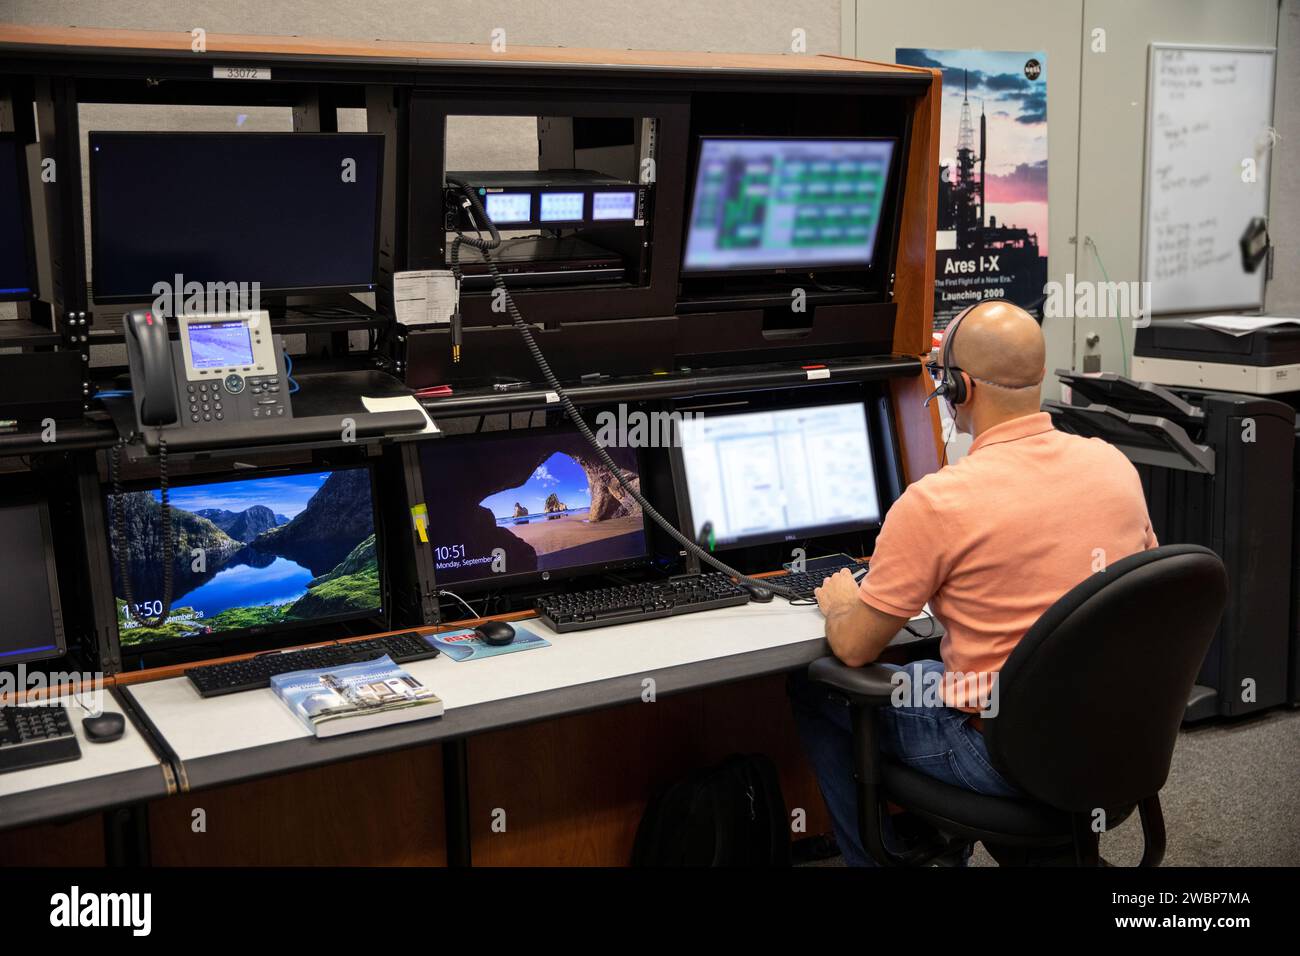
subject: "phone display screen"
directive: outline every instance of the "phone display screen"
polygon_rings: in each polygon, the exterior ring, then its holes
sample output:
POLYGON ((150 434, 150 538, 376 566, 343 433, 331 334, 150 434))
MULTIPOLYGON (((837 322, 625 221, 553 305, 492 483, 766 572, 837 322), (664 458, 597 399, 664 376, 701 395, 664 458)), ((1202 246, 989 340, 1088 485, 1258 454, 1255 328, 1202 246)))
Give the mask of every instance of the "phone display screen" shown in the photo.
POLYGON ((194 369, 226 368, 251 365, 253 360, 252 344, 247 323, 242 321, 215 321, 211 322, 192 322, 188 325, 189 349, 194 369))

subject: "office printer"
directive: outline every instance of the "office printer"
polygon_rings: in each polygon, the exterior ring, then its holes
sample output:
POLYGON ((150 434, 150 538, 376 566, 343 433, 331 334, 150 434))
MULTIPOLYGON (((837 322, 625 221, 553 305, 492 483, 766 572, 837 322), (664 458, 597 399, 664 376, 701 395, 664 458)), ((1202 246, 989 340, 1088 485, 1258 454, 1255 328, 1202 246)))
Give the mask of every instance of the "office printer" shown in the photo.
POLYGON ((1132 373, 1133 379, 1170 386, 1269 395, 1300 391, 1300 325, 1290 323, 1259 329, 1248 334, 1237 336, 1178 319, 1153 319, 1147 326, 1136 329, 1132 373))
MULTIPOLYGON (((1210 547, 1224 560, 1230 581, 1229 601, 1186 708, 1186 720, 1193 721, 1216 715, 1237 716, 1300 699, 1300 638, 1297 633, 1296 597, 1300 592, 1296 578, 1296 412, 1283 402, 1261 396, 1163 387, 1112 373, 1088 374, 1059 370, 1057 375, 1070 390, 1070 402, 1047 401, 1043 404, 1060 430, 1108 441, 1125 453, 1139 471, 1156 535, 1161 544, 1192 543, 1210 547)), ((1212 332, 1220 341, 1230 336, 1212 332)))

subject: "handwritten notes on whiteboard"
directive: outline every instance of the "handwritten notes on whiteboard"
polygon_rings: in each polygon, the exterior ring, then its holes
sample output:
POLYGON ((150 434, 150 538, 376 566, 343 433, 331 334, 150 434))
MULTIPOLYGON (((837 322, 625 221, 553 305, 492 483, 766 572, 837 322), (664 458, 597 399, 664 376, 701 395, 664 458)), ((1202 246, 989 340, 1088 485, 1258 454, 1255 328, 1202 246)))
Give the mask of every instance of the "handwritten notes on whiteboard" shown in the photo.
POLYGON ((1239 241, 1254 218, 1267 216, 1273 89, 1274 51, 1153 45, 1150 54, 1144 229, 1144 278, 1150 282, 1151 312, 1185 312, 1259 307, 1263 300, 1263 270, 1248 273, 1242 263, 1239 241))

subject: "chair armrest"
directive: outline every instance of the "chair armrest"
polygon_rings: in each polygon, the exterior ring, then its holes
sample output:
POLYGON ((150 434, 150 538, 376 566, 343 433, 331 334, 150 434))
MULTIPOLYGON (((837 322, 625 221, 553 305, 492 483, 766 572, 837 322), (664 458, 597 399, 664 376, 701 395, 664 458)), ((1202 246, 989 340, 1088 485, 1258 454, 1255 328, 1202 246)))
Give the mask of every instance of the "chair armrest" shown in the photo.
POLYGON ((895 689, 893 679, 895 671, 878 664, 874 664, 852 669, 831 655, 814 661, 809 665, 808 676, 812 681, 826 685, 844 694, 854 702, 868 704, 888 704, 895 689))

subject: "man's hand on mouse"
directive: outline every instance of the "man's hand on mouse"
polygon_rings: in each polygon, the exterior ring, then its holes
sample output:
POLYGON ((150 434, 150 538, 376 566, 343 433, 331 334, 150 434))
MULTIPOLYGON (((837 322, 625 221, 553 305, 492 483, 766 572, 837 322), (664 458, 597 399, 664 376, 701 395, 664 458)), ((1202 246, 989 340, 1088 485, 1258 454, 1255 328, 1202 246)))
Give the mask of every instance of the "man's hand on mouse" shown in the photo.
POLYGON ((815 589, 814 593, 820 610, 828 618, 860 606, 859 585, 850 569, 842 568, 832 576, 825 578, 821 586, 815 589))

